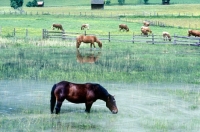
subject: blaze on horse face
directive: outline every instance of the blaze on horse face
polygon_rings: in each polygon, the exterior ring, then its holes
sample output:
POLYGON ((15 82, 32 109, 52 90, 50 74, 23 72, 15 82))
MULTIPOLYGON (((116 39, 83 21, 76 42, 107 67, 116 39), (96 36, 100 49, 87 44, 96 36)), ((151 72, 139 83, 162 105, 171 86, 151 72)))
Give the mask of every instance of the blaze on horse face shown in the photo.
POLYGON ((116 102, 114 96, 113 96, 109 94, 107 98, 106 105, 108 109, 109 107, 109 109, 113 114, 117 114, 118 112, 117 105, 116 107, 116 102))

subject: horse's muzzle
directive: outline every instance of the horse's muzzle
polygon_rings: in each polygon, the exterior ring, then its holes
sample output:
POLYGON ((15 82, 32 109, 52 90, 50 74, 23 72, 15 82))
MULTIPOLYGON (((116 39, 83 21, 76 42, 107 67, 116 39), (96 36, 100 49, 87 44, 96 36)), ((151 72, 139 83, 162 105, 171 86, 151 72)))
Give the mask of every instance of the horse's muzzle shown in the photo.
POLYGON ((117 114, 118 112, 118 110, 112 110, 113 115, 114 114, 117 114))

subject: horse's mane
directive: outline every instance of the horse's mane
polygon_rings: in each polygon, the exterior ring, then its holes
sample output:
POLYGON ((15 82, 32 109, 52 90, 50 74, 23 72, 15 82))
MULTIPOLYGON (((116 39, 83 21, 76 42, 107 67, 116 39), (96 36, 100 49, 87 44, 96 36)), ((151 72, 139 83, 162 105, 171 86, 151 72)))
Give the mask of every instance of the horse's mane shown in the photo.
POLYGON ((109 95, 108 91, 102 86, 100 84, 96 84, 96 85, 98 89, 98 93, 99 92, 103 95, 107 95, 105 96, 109 95))

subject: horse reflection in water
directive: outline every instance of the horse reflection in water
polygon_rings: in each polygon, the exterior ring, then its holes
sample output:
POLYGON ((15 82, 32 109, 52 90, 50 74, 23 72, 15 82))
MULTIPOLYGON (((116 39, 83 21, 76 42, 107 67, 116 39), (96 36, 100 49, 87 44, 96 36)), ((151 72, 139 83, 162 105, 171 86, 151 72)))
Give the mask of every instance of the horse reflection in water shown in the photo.
POLYGON ((86 108, 85 111, 89 113, 92 105, 95 101, 99 99, 105 101, 106 103, 107 108, 114 114, 116 114, 118 111, 116 104, 115 97, 108 93, 108 92, 104 87, 99 84, 95 83, 92 83, 78 84, 66 81, 62 81, 58 83, 53 85, 51 92, 50 109, 52 114, 56 103, 56 109, 55 107, 56 113, 56 114, 60 113, 60 109, 62 105, 62 104, 65 99, 73 103, 85 103, 86 108))
POLYGON ((99 52, 95 54, 95 53, 91 51, 88 53, 83 54, 82 52, 82 55, 78 49, 76 53, 77 62, 80 63, 95 63, 99 58, 101 54, 100 50, 99 52))

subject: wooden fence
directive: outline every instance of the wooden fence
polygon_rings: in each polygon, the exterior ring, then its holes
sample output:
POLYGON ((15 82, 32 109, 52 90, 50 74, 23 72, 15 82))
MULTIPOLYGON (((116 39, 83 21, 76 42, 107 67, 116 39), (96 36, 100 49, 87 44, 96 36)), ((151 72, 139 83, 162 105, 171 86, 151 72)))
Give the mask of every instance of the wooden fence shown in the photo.
MULTIPOLYGON (((112 41, 117 42, 122 42, 139 43, 156 44, 168 44, 183 45, 200 46, 200 37, 195 37, 179 36, 175 34, 172 36, 171 37, 172 40, 170 41, 164 41, 162 35, 158 35, 150 34, 149 36, 139 35, 135 35, 134 32, 132 36, 118 35, 113 35, 109 32, 108 31, 107 35, 100 35, 96 34, 97 37, 101 40, 106 40, 110 42, 112 41), (120 39, 120 38, 124 38, 125 39, 120 39)), ((49 31, 45 29, 43 29, 42 34, 42 38, 45 39, 55 39, 70 40, 74 40, 75 42, 76 36, 77 36, 81 34, 88 35, 96 35, 94 34, 87 34, 87 32, 85 31, 82 33, 65 32, 53 31, 49 31)))

